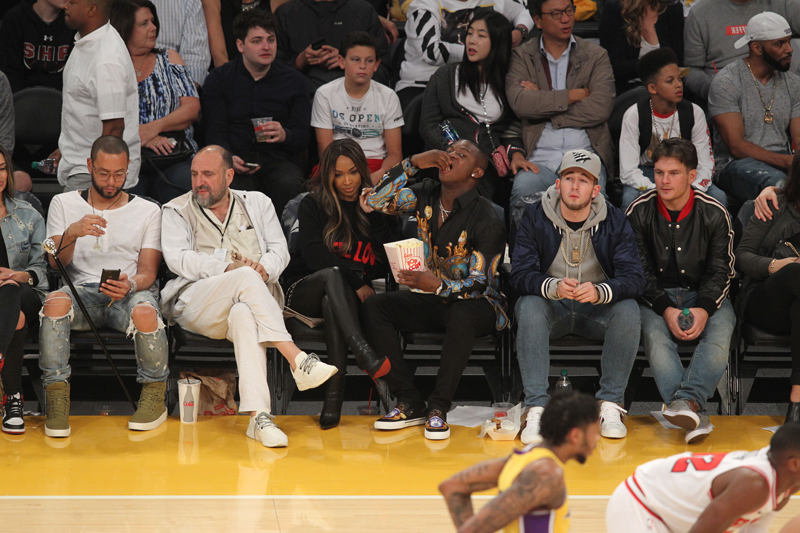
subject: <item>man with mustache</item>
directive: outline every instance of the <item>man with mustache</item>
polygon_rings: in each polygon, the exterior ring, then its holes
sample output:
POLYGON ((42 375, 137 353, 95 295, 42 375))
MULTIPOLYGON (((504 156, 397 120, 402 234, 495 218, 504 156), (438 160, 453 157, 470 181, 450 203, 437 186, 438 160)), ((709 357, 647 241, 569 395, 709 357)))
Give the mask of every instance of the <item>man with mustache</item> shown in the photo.
POLYGON ((736 42, 736 47, 750 46, 748 56, 725 67, 713 80, 709 94, 709 114, 715 126, 714 157, 717 165, 715 180, 725 192, 743 201, 756 198, 765 187, 775 185, 784 178, 792 159, 789 150, 791 144, 800 145, 800 77, 789 71, 792 55, 791 37, 792 31, 787 21, 781 16, 770 11, 753 16, 748 23, 744 36, 736 42))
POLYGON ((171 324, 178 324, 185 329, 215 339, 226 338, 233 342, 240 379, 240 411, 251 414, 246 435, 268 447, 286 447, 289 441, 271 416, 270 393, 267 382, 266 343, 276 348, 288 361, 299 390, 317 387, 337 372, 336 367, 322 363, 315 354, 306 354, 295 345, 285 327, 283 317, 283 295, 278 280, 290 260, 288 246, 272 201, 264 193, 233 190, 229 188, 234 176, 234 157, 223 147, 211 145, 199 151, 192 161, 192 190, 164 205, 162 237, 165 263, 177 277, 166 284, 162 292, 164 315, 171 324))

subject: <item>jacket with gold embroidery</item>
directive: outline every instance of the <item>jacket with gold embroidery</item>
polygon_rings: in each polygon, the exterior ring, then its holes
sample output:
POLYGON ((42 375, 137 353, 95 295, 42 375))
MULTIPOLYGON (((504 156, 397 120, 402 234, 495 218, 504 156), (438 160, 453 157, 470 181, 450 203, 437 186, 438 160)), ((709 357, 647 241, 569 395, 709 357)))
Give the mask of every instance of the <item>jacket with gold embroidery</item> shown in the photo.
POLYGON ((453 209, 440 228, 437 222, 441 216, 439 206, 441 184, 429 178, 406 188, 408 176, 413 176, 418 170, 406 159, 389 171, 374 188, 367 201, 371 207, 386 214, 396 215, 416 213, 418 238, 423 241, 427 267, 446 284, 439 296, 449 299, 472 299, 485 298, 492 304, 497 314, 496 329, 501 330, 508 325, 506 298, 500 290, 497 270, 505 250, 505 236, 503 224, 489 200, 481 196, 475 188, 454 200, 453 209))

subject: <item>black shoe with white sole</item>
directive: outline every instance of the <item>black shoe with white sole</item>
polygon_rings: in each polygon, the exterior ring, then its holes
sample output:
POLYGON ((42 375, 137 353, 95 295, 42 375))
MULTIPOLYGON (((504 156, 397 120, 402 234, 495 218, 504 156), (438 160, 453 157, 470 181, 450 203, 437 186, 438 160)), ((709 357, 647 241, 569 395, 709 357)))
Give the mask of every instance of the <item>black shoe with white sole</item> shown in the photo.
POLYGON ((399 402, 387 415, 377 420, 374 424, 375 429, 382 430, 396 430, 412 426, 422 425, 426 423, 426 417, 424 413, 424 406, 419 409, 414 409, 408 404, 404 402, 399 402))
POLYGON ((20 392, 4 397, 5 409, 2 424, 2 431, 6 433, 15 434, 21 434, 25 432, 25 426, 23 416, 23 398, 20 392))

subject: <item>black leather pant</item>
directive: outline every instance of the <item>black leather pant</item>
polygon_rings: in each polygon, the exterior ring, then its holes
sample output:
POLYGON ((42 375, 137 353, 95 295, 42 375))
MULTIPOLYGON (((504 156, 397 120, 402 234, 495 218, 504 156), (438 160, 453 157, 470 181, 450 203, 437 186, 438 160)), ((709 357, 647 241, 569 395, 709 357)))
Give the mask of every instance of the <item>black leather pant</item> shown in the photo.
POLYGON ((24 351, 24 340, 29 328, 35 335, 38 330, 38 313, 42 306, 41 300, 34 290, 29 285, 17 285, 11 283, 0 286, 0 353, 4 359, 1 377, 6 394, 13 394, 22 391, 21 377, 24 351), (15 329, 18 323, 20 311, 25 315, 25 327, 19 330, 15 329))

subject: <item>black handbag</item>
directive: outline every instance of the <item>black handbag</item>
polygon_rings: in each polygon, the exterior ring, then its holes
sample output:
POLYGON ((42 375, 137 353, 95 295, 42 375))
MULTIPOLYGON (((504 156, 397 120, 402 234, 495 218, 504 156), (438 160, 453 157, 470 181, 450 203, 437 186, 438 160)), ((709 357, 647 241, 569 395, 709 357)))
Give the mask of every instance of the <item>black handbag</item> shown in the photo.
POLYGON ((800 234, 797 234, 789 238, 779 241, 773 253, 773 258, 778 260, 788 258, 800 258, 800 252, 797 251, 800 249, 800 234))
POLYGON ((180 131, 163 132, 159 135, 176 142, 171 153, 166 155, 160 154, 147 147, 143 147, 141 151, 143 158, 153 167, 158 170, 162 171, 174 165, 188 160, 194 155, 194 151, 186 136, 185 130, 178 130, 180 131))

